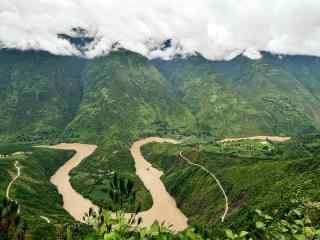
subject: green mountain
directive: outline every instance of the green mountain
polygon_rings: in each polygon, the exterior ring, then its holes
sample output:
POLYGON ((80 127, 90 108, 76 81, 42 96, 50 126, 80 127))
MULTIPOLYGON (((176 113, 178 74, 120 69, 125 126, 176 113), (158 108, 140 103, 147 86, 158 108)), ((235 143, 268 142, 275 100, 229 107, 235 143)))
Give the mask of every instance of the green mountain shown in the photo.
POLYGON ((85 61, 79 58, 55 56, 42 52, 24 52, 13 50, 0 50, 0 142, 13 141, 31 141, 52 138, 58 136, 74 117, 77 111, 82 96, 81 85, 81 79, 83 66, 85 61))
MULTIPOLYGON (((99 171, 107 172, 114 171, 136 183, 137 198, 145 210, 153 204, 150 195, 137 176, 129 149, 133 141, 148 136, 162 136, 189 140, 181 146, 161 145, 156 144, 144 147, 144 155, 165 172, 163 180, 171 194, 175 197, 180 208, 188 215, 191 223, 207 225, 218 222, 224 205, 218 188, 206 174, 187 165, 176 156, 182 151, 193 161, 205 166, 220 178, 230 197, 230 217, 226 223, 241 226, 248 225, 249 208, 276 209, 294 197, 307 197, 319 201, 319 183, 317 176, 319 172, 319 148, 318 135, 313 135, 320 129, 320 58, 297 56, 276 56, 265 52, 261 60, 251 60, 241 56, 229 61, 209 61, 200 56, 185 58, 178 57, 172 60, 149 60, 139 54, 122 50, 94 59, 84 59, 66 56, 54 56, 44 52, 7 50, 2 49, 0 53, 0 144, 0 151, 13 146, 4 144, 10 142, 38 143, 47 142, 79 142, 97 144, 98 150, 72 171, 71 182, 76 190, 101 206, 106 207, 112 202, 105 188, 113 180, 100 175, 99 171), (253 136, 268 135, 293 136, 293 141, 281 144, 269 143, 265 145, 251 141, 229 144, 218 144, 213 140, 225 137, 253 136)), ((50 173, 66 160, 67 153, 53 153, 37 150, 35 158, 24 157, 21 161, 32 168, 40 165, 35 175, 29 170, 26 182, 39 177, 46 187, 43 191, 52 194, 56 200, 61 201, 53 186, 48 182, 50 173), (49 174, 45 168, 46 158, 41 159, 46 154, 50 155, 50 164, 49 174)), ((13 167, 4 160, 0 195, 3 195, 13 167)), ((24 202, 24 195, 31 199, 29 192, 36 193, 36 184, 28 190, 24 183, 20 201, 24 202)), ((46 216, 59 214, 68 220, 68 215, 56 205, 51 213, 45 212, 46 216)), ((32 203, 25 201, 28 208, 27 218, 37 211, 32 203)), ((45 201, 46 196, 42 196, 40 201, 45 201)))
POLYGON ((278 57, 265 52, 261 60, 251 60, 241 56, 229 61, 209 61, 199 56, 184 58, 177 58, 169 61, 157 60, 149 61, 140 55, 123 50, 92 60, 86 60, 74 57, 54 56, 44 52, 0 50, 0 105, 0 139, 18 141, 28 140, 51 139, 58 136, 74 139, 82 139, 102 142, 114 135, 121 138, 127 138, 127 133, 131 136, 140 136, 144 134, 156 134, 160 132, 167 134, 194 135, 222 137, 227 136, 244 136, 261 134, 296 135, 318 129, 320 125, 320 107, 319 100, 320 86, 319 59, 314 57, 294 56, 278 57))
POLYGON ((112 53, 108 56, 98 58, 88 63, 84 76, 83 93, 82 99, 76 116, 70 123, 66 130, 72 137, 79 138, 95 142, 105 142, 112 138, 122 139, 124 142, 133 137, 138 137, 144 134, 148 135, 157 134, 161 131, 166 131, 167 135, 171 129, 176 134, 187 132, 192 130, 193 122, 193 116, 182 105, 178 103, 174 97, 170 95, 169 84, 157 69, 145 58, 132 52, 121 51, 112 53))
POLYGON ((170 96, 168 89, 168 83, 154 66, 144 58, 136 54, 127 52, 117 52, 107 56, 96 59, 88 64, 83 89, 84 94, 77 115, 68 126, 65 133, 65 137, 79 139, 84 142, 98 143, 99 147, 93 156, 83 161, 77 169, 73 171, 72 182, 76 189, 84 195, 89 197, 101 206, 108 206, 110 198, 104 189, 109 179, 97 178, 97 169, 104 171, 114 170, 137 182, 140 189, 139 198, 144 200, 144 208, 151 207, 151 198, 135 173, 134 163, 129 150, 133 140, 145 136, 175 134, 180 134, 191 131, 193 126, 193 116, 170 96))
POLYGON ((250 60, 241 56, 227 62, 219 62, 209 61, 199 56, 183 59, 177 59, 170 61, 157 60, 153 62, 165 76, 171 84, 177 97, 191 110, 197 121, 198 130, 204 134, 220 136, 243 136, 263 134, 294 135, 303 133, 319 127, 320 111, 319 92, 320 80, 318 68, 320 63, 318 58, 310 57, 286 57, 280 58, 264 52, 264 57, 259 60, 250 60))

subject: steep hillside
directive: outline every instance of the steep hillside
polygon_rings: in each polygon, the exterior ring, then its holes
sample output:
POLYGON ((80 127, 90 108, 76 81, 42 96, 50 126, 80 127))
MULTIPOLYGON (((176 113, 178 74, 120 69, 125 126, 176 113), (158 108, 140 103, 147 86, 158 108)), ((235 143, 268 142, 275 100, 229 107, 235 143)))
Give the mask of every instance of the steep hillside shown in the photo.
POLYGON ((140 198, 145 201, 145 206, 151 206, 150 196, 135 175, 135 171, 128 147, 133 139, 148 135, 166 135, 189 134, 193 133, 193 117, 188 110, 178 103, 170 94, 167 82, 158 70, 145 58, 137 54, 122 50, 103 57, 91 60, 84 60, 79 58, 54 56, 43 52, 22 52, 10 50, 2 50, 0 58, 3 63, 0 68, 1 97, 1 129, 0 134, 2 141, 25 141, 40 140, 79 141, 99 144, 98 150, 93 157, 84 161, 78 169, 74 171, 74 177, 72 181, 79 191, 105 207, 108 202, 108 197, 103 190, 108 179, 101 181, 96 176, 105 176, 100 172, 118 171, 138 182, 140 198))
POLYGON ((44 52, 34 52, 30 51, 24 52, 13 50, 2 50, 0 52, 0 141, 25 141, 38 140, 55 137, 62 132, 69 122, 73 119, 78 107, 81 97, 81 74, 85 61, 78 58, 68 57, 54 56, 44 52))
MULTIPOLYGON (((213 62, 197 56, 184 59, 178 58, 168 61, 156 60, 150 61, 138 54, 123 50, 114 52, 109 55, 89 60, 71 57, 53 56, 43 52, 22 52, 10 50, 0 50, 0 142, 17 141, 46 140, 93 143, 99 145, 96 153, 81 163, 72 173, 71 183, 82 194, 102 206, 108 206, 110 202, 106 189, 110 181, 111 173, 115 171, 135 181, 138 189, 138 199, 145 209, 151 206, 150 196, 136 175, 129 147, 134 140, 148 136, 171 136, 175 138, 195 136, 196 141, 227 137, 258 135, 282 135, 297 136, 314 131, 320 127, 320 63, 318 58, 306 57, 279 57, 265 53, 264 58, 254 61, 241 56, 229 62, 213 62)), ((236 155, 247 146, 233 146, 229 149, 207 143, 204 151, 200 151, 201 161, 212 169, 221 168, 220 176, 225 176, 224 181, 231 196, 233 210, 237 213, 238 207, 250 202, 259 207, 268 207, 260 204, 263 194, 269 194, 272 188, 286 172, 290 170, 290 178, 279 184, 280 188, 293 181, 295 174, 290 167, 292 159, 284 159, 276 153, 272 159, 260 145, 256 151, 258 156, 245 152, 245 156, 236 155), (244 188, 237 185, 237 181, 242 182, 244 188), (258 177, 257 171, 266 171, 258 177), (274 174, 270 173, 274 168, 278 172, 274 174), (248 178, 242 179, 243 171, 248 178), (267 186, 260 192, 261 185, 267 186), (260 195, 252 198, 257 191, 260 195)), ((208 217, 205 199, 208 190, 214 200, 220 199, 216 187, 200 189, 210 181, 198 172, 179 163, 173 166, 158 164, 166 170, 171 169, 165 179, 169 189, 186 212, 191 205, 196 210, 188 212, 193 222, 214 223, 221 211, 221 202, 217 203, 209 212, 214 214, 208 217)), ((151 160, 170 159, 176 158, 178 148, 170 146, 169 150, 158 147, 151 149, 151 160)), ((197 154, 189 145, 182 149, 192 158, 197 154)), ((299 180, 313 181, 313 172, 299 180)), ((301 157, 306 160, 311 161, 306 155, 301 157)), ((280 195, 276 194, 273 199, 277 200, 280 195)), ((293 147, 284 151, 292 151, 293 147)))
POLYGON ((65 133, 65 138, 79 140, 91 143, 98 143, 98 148, 95 154, 88 159, 83 161, 79 167, 72 172, 72 183, 78 191, 100 205, 105 206, 109 204, 109 197, 106 193, 105 189, 109 181, 108 173, 116 171, 138 183, 139 197, 145 208, 151 207, 151 198, 136 175, 133 161, 129 149, 133 140, 141 137, 155 135, 178 135, 193 132, 193 116, 173 98, 169 94, 167 82, 155 67, 144 58, 136 54, 124 51, 120 51, 104 57, 93 60, 88 66, 84 84, 83 96, 77 116, 69 125, 65 133))
POLYGON ((244 57, 240 56, 230 61, 219 62, 209 61, 199 56, 183 59, 179 58, 169 61, 156 60, 152 62, 166 76, 179 99, 193 112, 197 120, 199 131, 206 135, 227 136, 244 136, 260 134, 294 135, 309 131, 320 126, 319 118, 320 106, 319 93, 320 79, 318 70, 320 63, 318 58, 308 57, 285 57, 281 58, 264 52, 264 57, 259 60, 250 60, 244 57))
POLYGON ((123 50, 92 60, 86 60, 74 57, 54 56, 44 52, 0 50, 0 139, 18 141, 40 140, 56 137, 64 133, 64 138, 104 141, 107 133, 127 140, 127 129, 130 129, 130 136, 140 136, 144 134, 192 134, 206 136, 244 136, 260 134, 295 135, 320 127, 320 86, 319 59, 314 57, 292 56, 274 56, 266 52, 261 60, 250 60, 241 56, 229 61, 209 61, 199 56, 184 58, 176 58, 169 61, 155 60, 151 62, 139 55, 123 50))
POLYGON ((126 141, 131 137, 141 136, 145 134, 158 134, 162 131, 166 134, 175 134, 184 133, 192 130, 192 115, 169 94, 169 87, 166 81, 161 74, 154 66, 149 63, 147 59, 137 54, 125 51, 119 51, 107 56, 96 59, 90 62, 87 67, 84 77, 83 97, 77 115, 69 125, 66 134, 72 134, 68 137, 79 138, 96 142, 103 142, 111 138, 119 138, 126 141))
POLYGON ((320 153, 319 134, 291 140, 286 143, 260 143, 256 141, 246 140, 239 142, 217 143, 213 141, 201 142, 191 142, 180 145, 149 144, 144 147, 143 152, 144 156, 157 167, 164 170, 165 174, 162 178, 167 188, 177 201, 178 205, 189 218, 190 222, 194 224, 218 224, 225 209, 225 201, 220 189, 214 179, 200 168, 189 164, 179 156, 180 152, 194 163, 202 165, 218 177, 228 196, 229 208, 225 223, 244 227, 250 220, 250 211, 261 209, 271 212, 289 206, 292 199, 311 199, 316 201, 320 199, 319 191, 320 153))
POLYGON ((4 154, 9 156, 0 159, 0 172, 1 176, 0 193, 0 200, 1 198, 0 209, 2 206, 2 199, 5 197, 8 184, 17 173, 17 170, 14 166, 16 161, 18 161, 18 165, 21 169, 21 175, 10 188, 10 197, 20 204, 20 212, 22 217, 29 226, 28 232, 33 235, 33 239, 56 239, 56 224, 63 222, 73 222, 72 218, 62 207, 63 201, 55 186, 50 183, 50 178, 59 167, 73 155, 73 151, 61 151, 37 148, 33 148, 29 145, 13 144, 0 145, 0 155, 4 154), (50 220, 50 224, 43 218, 43 216, 50 220), (20 154, 12 154, 18 152, 20 154))

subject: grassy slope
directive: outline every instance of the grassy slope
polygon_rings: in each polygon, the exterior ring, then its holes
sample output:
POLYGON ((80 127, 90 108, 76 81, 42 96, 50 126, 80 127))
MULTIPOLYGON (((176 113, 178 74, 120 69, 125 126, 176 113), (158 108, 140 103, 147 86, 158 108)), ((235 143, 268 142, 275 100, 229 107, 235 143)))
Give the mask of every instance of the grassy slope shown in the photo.
POLYGON ((61 151, 31 148, 25 145, 0 145, 0 153, 10 153, 18 151, 22 151, 33 152, 30 154, 18 155, 0 159, 1 169, 1 175, 0 196, 4 197, 8 183, 11 181, 11 176, 16 175, 16 169, 14 166, 15 161, 19 161, 21 167, 21 175, 14 184, 11 189, 10 196, 21 205, 21 212, 23 219, 25 219, 30 227, 29 234, 33 235, 33 239, 55 239, 55 229, 54 225, 48 225, 44 220, 39 217, 42 215, 48 217, 51 221, 52 224, 59 224, 72 221, 72 219, 62 207, 62 199, 57 190, 50 182, 50 176, 67 160, 71 157, 73 153, 69 151, 61 151))
POLYGON ((205 224, 216 223, 224 211, 224 199, 214 180, 202 171, 187 164, 178 157, 179 151, 184 151, 184 155, 188 157, 193 161, 204 166, 217 175, 225 189, 229 198, 231 209, 226 222, 245 226, 248 210, 257 208, 269 210, 288 204, 291 198, 309 197, 315 200, 320 200, 319 189, 320 157, 319 153, 320 145, 318 138, 314 139, 296 140, 283 144, 270 144, 266 146, 252 141, 246 141, 239 143, 232 143, 216 145, 211 142, 202 143, 198 153, 199 145, 188 144, 179 146, 152 144, 144 146, 143 152, 149 161, 165 171, 163 179, 168 190, 176 199, 179 206, 189 217, 191 224, 205 224))

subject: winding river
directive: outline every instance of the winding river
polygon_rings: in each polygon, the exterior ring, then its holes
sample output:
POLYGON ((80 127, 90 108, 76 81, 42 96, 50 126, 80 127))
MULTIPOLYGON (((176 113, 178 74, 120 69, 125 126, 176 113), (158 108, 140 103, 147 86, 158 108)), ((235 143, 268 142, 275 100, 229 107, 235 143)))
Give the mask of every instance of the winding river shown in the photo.
MULTIPOLYGON (((172 229, 176 231, 184 230, 188 226, 187 222, 187 218, 176 205, 174 198, 168 193, 160 178, 163 174, 163 172, 153 167, 143 156, 141 152, 141 147, 144 145, 152 142, 177 144, 178 142, 174 140, 156 137, 150 137, 134 142, 130 150, 135 162, 136 172, 152 196, 153 201, 153 205, 149 210, 139 213, 138 216, 142 218, 143 222, 142 223, 143 226, 150 226, 156 219, 160 222, 164 222, 168 225, 172 225, 172 229)), ((51 182, 56 185, 63 198, 64 205, 63 206, 76 220, 81 221, 84 214, 88 211, 90 207, 96 210, 99 208, 90 201, 74 190, 70 182, 70 176, 69 174, 72 169, 79 165, 82 160, 94 153, 97 147, 96 145, 91 145, 74 143, 72 144, 63 143, 58 145, 47 147, 54 149, 72 150, 76 151, 75 155, 61 167, 57 171, 51 178, 51 182)))
MULTIPOLYGON (((142 226, 149 226, 155 221, 164 222, 168 225, 171 225, 174 231, 181 231, 188 227, 187 218, 180 210, 177 206, 175 200, 167 191, 160 178, 163 174, 163 172, 153 167, 143 156, 141 152, 141 147, 146 144, 154 142, 161 143, 167 143, 178 144, 179 142, 171 139, 155 137, 150 137, 134 142, 130 150, 135 162, 136 173, 150 193, 153 200, 153 205, 149 210, 141 212, 137 215, 143 219, 142 226)), ((70 175, 71 170, 80 164, 82 160, 94 153, 97 147, 96 145, 92 145, 75 143, 69 144, 63 143, 53 146, 41 146, 47 148, 67 150, 73 150, 76 152, 70 160, 69 160, 61 167, 57 171, 51 178, 51 182, 56 185, 63 198, 63 206, 69 214, 79 221, 82 221, 83 216, 87 213, 90 207, 97 211, 98 206, 94 205, 90 200, 85 198, 80 194, 74 190, 70 182, 70 175)), ((224 139, 218 142, 224 142, 237 141, 246 139, 257 140, 266 140, 268 139, 272 141, 281 142, 289 140, 289 137, 265 136, 253 136, 255 137, 241 138, 230 138, 224 139)), ((129 212, 127 217, 130 217, 129 212)), ((228 207, 226 207, 227 212, 228 207)))
POLYGON ((253 136, 251 137, 233 138, 226 138, 222 140, 218 141, 218 143, 231 142, 245 140, 261 140, 265 141, 269 140, 273 142, 283 142, 287 141, 291 139, 291 137, 272 136, 253 136))
POLYGON ((83 216, 87 213, 90 207, 97 211, 98 207, 89 200, 85 198, 80 194, 74 190, 70 182, 70 175, 71 170, 80 164, 82 160, 94 153, 97 147, 96 145, 81 144, 75 143, 69 144, 63 143, 58 145, 48 147, 48 148, 66 150, 72 150, 76 151, 72 158, 66 162, 63 166, 59 168, 55 174, 51 177, 50 181, 57 187, 59 192, 63 198, 63 206, 69 213, 73 218, 79 221, 82 221, 83 216))

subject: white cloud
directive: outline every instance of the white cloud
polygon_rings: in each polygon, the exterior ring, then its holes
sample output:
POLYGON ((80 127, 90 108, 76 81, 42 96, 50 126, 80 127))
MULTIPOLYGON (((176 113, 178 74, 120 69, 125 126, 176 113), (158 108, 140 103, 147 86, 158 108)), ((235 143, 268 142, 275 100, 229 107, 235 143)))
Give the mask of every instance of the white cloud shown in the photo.
POLYGON ((22 49, 40 49, 63 55, 77 54, 77 50, 67 41, 57 37, 57 33, 69 33, 72 27, 82 27, 97 35, 99 40, 95 42, 87 53, 88 57, 92 57, 108 53, 115 42, 119 42, 122 47, 135 51, 151 58, 157 57, 170 58, 177 54, 191 54, 198 52, 210 59, 229 59, 242 52, 248 57, 259 58, 259 51, 264 50, 282 54, 302 54, 320 56, 320 0, 314 0, 224 0, 202 0, 198 1, 180 0, 27 0, 0 0, 0 42, 7 47, 22 49), (159 50, 160 43, 168 39, 173 39, 172 48, 168 48, 163 51, 159 50))

